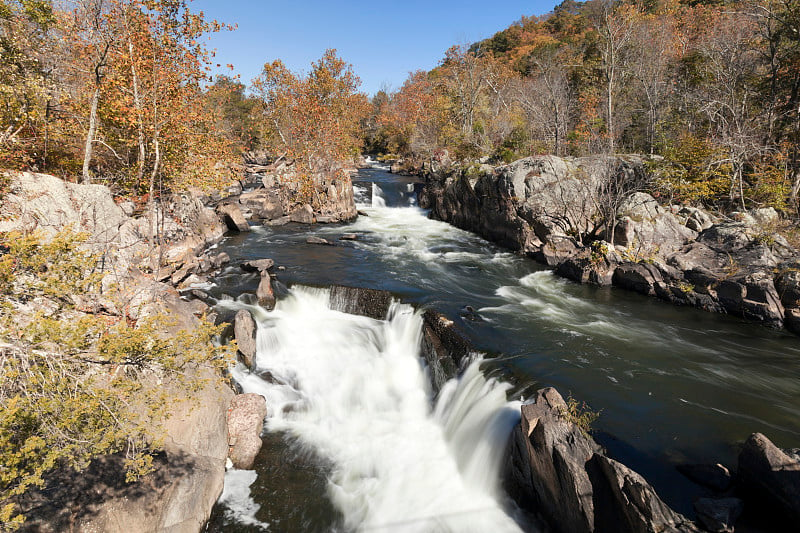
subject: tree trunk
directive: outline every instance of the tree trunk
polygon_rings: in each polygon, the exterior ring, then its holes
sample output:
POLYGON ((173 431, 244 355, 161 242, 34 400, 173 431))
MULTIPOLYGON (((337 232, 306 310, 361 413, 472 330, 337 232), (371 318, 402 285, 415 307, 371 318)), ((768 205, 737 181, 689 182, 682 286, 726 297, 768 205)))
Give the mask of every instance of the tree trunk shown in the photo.
POLYGON ((99 85, 96 87, 92 97, 88 131, 86 139, 83 165, 82 170, 82 183, 91 183, 91 177, 89 171, 89 166, 91 161, 93 148, 97 127, 97 110, 99 101, 100 89, 99 85))

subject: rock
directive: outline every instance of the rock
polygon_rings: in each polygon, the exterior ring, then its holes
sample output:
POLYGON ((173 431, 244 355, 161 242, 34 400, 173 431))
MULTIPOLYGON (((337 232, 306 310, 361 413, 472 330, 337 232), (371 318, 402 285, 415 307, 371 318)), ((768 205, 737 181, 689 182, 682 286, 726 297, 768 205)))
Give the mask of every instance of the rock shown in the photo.
POLYGON ((84 231, 90 234, 90 243, 105 245, 115 240, 120 227, 128 220, 123 210, 114 202, 110 189, 101 185, 86 185, 69 183, 50 175, 25 172, 15 173, 0 207, 0 232, 41 229, 47 236, 51 236, 65 227, 70 226, 76 231, 84 231))
POLYGON ((335 285, 330 287, 330 305, 331 309, 346 313, 370 317, 379 320, 386 319, 393 297, 389 292, 379 290, 335 285))
POLYGON ((702 498, 697 500, 694 504, 698 519, 709 532, 716 533, 733 533, 736 521, 743 511, 743 501, 737 498, 728 498, 718 499, 702 498))
POLYGON ((283 226, 289 223, 291 219, 287 216, 283 216, 266 222, 267 227, 268 226, 283 226))
POLYGON ((212 258, 211 261, 213 268, 218 269, 224 265, 230 262, 230 257, 226 252, 221 252, 212 258))
POLYGON ((655 295, 655 290, 654 285, 658 282, 663 281, 662 274, 654 265, 638 263, 624 263, 616 268, 613 275, 613 284, 620 287, 647 295, 655 295))
POLYGON ((261 278, 256 294, 259 304, 269 310, 274 309, 276 302, 276 297, 275 297, 270 277, 268 272, 262 270, 261 274, 261 278))
POLYGON ((800 309, 787 309, 785 313, 784 321, 784 325, 786 329, 796 334, 800 335, 800 309))
POLYGON ((218 207, 217 211, 223 219, 223 221, 230 231, 245 232, 250 231, 250 227, 248 223, 245 219, 239 207, 233 204, 223 204, 218 207))
POLYGON ((241 269, 247 272, 264 272, 269 270, 273 268, 274 264, 274 260, 267 258, 263 258, 265 259, 252 260, 244 262, 240 265, 241 269))
POLYGON ((462 334, 454 327, 454 323, 439 313, 432 310, 426 310, 423 315, 423 324, 421 352, 427 363, 430 370, 430 376, 434 392, 437 393, 448 380, 456 376, 462 362, 474 349, 462 334))
POLYGON ((554 531, 568 533, 671 531, 697 531, 690 522, 663 503, 649 484, 635 472, 604 455, 600 447, 579 428, 566 418, 567 404, 554 388, 538 390, 521 408, 521 420, 510 438, 505 473, 505 484, 510 495, 522 506, 540 513, 554 531))
POLYGON ((131 217, 133 216, 136 210, 136 207, 134 203, 130 201, 123 201, 118 204, 120 208, 126 216, 131 217))
POLYGON ((228 411, 228 429, 229 457, 236 469, 250 469, 262 445, 261 434, 264 419, 267 414, 266 399, 262 396, 257 394, 250 393, 234 396, 228 411))
POLYGON ((714 221, 710 214, 703 210, 693 207, 684 207, 679 210, 678 214, 686 218, 686 226, 690 229, 698 233, 707 229, 713 225, 714 221))
POLYGON ((727 468, 720 464, 685 464, 677 466, 677 470, 682 474, 694 482, 719 492, 723 492, 730 488, 732 481, 730 472, 727 468))
POLYGON ((307 237, 306 242, 308 244, 327 245, 331 245, 331 243, 327 240, 326 239, 314 236, 309 236, 311 237, 307 237))
POLYGON ((205 284, 207 280, 195 274, 191 274, 186 278, 183 281, 179 286, 180 290, 195 288, 196 286, 205 284))
POLYGON ((236 314, 234 318, 234 337, 237 343, 238 350, 243 363, 251 370, 255 368, 256 346, 256 340, 257 330, 255 322, 251 313, 245 309, 241 309, 236 314))
POLYGON ((800 308, 800 269, 791 265, 781 265, 780 271, 775 278, 775 287, 781 299, 782 304, 787 308, 800 308))
POLYGON ((758 225, 763 226, 768 226, 776 224, 780 221, 780 216, 774 208, 769 207, 767 208, 762 208, 751 210, 749 213, 758 225))
POLYGON ((594 530, 594 511, 592 497, 592 488, 585 465, 599 449, 597 445, 585 437, 578 428, 567 423, 560 415, 561 410, 566 408, 566 403, 553 388, 539 390, 528 402, 521 407, 521 421, 511 436, 510 473, 507 477, 511 481, 510 495, 524 507, 538 510, 556 531, 577 533, 590 532, 594 530))
POLYGON ((316 218, 316 222, 320 224, 329 224, 337 221, 334 217, 330 216, 321 215, 317 215, 316 218))
POLYGON ((358 235, 354 233, 346 233, 341 235, 339 239, 342 240, 346 240, 353 241, 358 239, 358 235))
POLYGON ((761 433, 754 433, 746 441, 739 456, 738 466, 739 486, 748 497, 755 501, 763 502, 769 509, 774 509, 783 515, 788 523, 797 524, 800 519, 800 463, 796 456, 786 454, 761 433))
POLYGON ((314 213, 312 207, 308 204, 303 204, 292 211, 289 215, 289 221, 299 223, 310 224, 314 222, 314 213))

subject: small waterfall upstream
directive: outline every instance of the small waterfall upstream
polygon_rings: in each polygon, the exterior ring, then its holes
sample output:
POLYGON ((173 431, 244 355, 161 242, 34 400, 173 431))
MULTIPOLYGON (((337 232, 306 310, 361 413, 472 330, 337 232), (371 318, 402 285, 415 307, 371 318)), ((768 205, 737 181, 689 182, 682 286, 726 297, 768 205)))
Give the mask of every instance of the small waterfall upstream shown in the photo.
MULTIPOLYGON (((430 385, 419 355, 422 316, 410 306, 393 302, 385 320, 375 320, 330 309, 330 290, 298 286, 270 312, 239 302, 222 302, 227 306, 250 309, 258 322, 256 368, 252 373, 239 364, 232 374, 245 391, 265 395, 270 410, 265 431, 289 434, 298 446, 329 464, 327 495, 343 517, 343 531, 420 531, 487 532, 520 531, 518 524, 504 511, 498 476, 507 438, 518 420, 519 404, 506 401, 507 385, 485 378, 479 369, 480 360, 472 361, 460 379, 447 382, 433 407, 430 385)), ((230 470, 222 501, 241 523, 269 528, 254 517, 259 507, 248 496, 246 484, 253 482, 253 475, 230 470)))

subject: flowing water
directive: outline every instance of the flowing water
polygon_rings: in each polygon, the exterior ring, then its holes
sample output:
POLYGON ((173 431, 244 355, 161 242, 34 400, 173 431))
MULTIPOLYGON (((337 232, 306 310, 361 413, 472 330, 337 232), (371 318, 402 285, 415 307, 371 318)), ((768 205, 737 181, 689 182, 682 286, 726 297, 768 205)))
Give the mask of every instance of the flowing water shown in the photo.
MULTIPOLYGON (((700 491, 674 470, 676 463, 721 462, 734 467, 738 445, 753 431, 762 431, 781 447, 800 447, 800 343, 795 336, 693 309, 681 308, 617 289, 581 286, 559 278, 531 260, 503 250, 474 235, 430 219, 415 204, 417 181, 375 169, 361 171, 356 179, 357 202, 366 214, 350 225, 262 228, 229 238, 220 246, 232 256, 232 266, 217 280, 214 295, 254 292, 259 279, 237 269, 238 262, 268 256, 287 269, 278 272, 282 299, 272 314, 253 308, 259 321, 259 367, 271 372, 265 379, 236 370, 244 389, 265 394, 271 407, 264 447, 254 473, 233 472, 210 530, 233 530, 464 530, 467 523, 477 530, 514 528, 497 485, 498 451, 516 419, 514 404, 508 402, 543 386, 553 386, 601 411, 596 436, 611 454, 647 477, 665 500, 680 511, 691 515, 691 496, 700 491), (448 382, 433 407, 416 351, 420 318, 409 307, 395 306, 386 322, 350 316, 329 309, 326 290, 309 288, 340 284, 390 290, 406 303, 433 307, 451 317, 476 346, 494 357, 470 366, 459 381, 448 382), (336 242, 335 246, 307 245, 304 240, 311 234, 336 242), (357 233, 358 241, 336 241, 342 233, 357 233)), ((248 304, 226 300, 218 307, 229 312, 248 304)))

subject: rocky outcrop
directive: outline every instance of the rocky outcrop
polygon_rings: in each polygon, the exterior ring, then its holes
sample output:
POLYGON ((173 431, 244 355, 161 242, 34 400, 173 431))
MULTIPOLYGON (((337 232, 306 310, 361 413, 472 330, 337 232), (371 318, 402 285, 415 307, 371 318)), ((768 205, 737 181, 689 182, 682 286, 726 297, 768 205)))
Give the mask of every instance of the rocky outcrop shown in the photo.
POLYGON ((261 434, 264 419, 267 414, 267 407, 265 398, 257 394, 249 393, 235 396, 230 404, 227 418, 229 451, 228 456, 233 464, 234 468, 243 469, 251 469, 255 459, 262 446, 261 434))
POLYGON ((567 404, 554 388, 541 389, 521 407, 521 420, 510 438, 506 465, 505 484, 510 495, 522 506, 540 514, 554 531, 567 533, 612 532, 693 532, 698 530, 688 519, 670 509, 640 475, 605 455, 600 447, 577 426, 569 420, 567 404))
POLYGON ((100 531, 112 533, 126 533, 132 531, 166 531, 178 533, 198 533, 208 520, 212 508, 222 491, 226 459, 228 451, 226 413, 233 394, 229 389, 214 386, 216 376, 204 375, 209 384, 197 393, 203 402, 176 402, 169 419, 165 421, 166 430, 165 452, 154 459, 154 472, 133 483, 127 483, 125 477, 124 456, 106 456, 99 458, 86 470, 79 474, 69 471, 55 473, 45 494, 33 494, 31 504, 37 507, 36 513, 30 513, 24 530, 37 532, 86 531, 100 531))
POLYGON ((598 156, 574 159, 541 156, 522 159, 504 167, 465 172, 450 170, 429 175, 419 203, 431 209, 431 216, 476 233, 503 246, 522 252, 555 269, 557 274, 581 283, 616 286, 675 303, 733 315, 776 328, 784 327, 800 334, 800 255, 784 238, 769 231, 779 215, 773 209, 758 209, 748 213, 733 213, 723 221, 694 206, 662 206, 641 188, 648 180, 642 160, 636 157, 598 156))
MULTIPOLYGON (((87 233, 86 247, 99 255, 98 268, 103 275, 103 295, 71 295, 78 313, 102 313, 133 322, 149 316, 169 316, 158 334, 167 335, 196 327, 209 306, 198 300, 186 300, 183 296, 196 290, 193 285, 204 282, 201 276, 221 268, 230 258, 225 254, 211 254, 204 250, 221 239, 226 229, 213 210, 206 208, 195 193, 180 194, 153 206, 153 212, 134 219, 134 205, 117 206, 108 188, 98 185, 72 184, 43 174, 16 173, 0 206, 0 231, 40 230, 46 238, 66 228, 87 233), (153 238, 157 220, 158 239, 153 238), (172 284, 186 289, 178 292, 172 284)), ((172 398, 161 434, 152 436, 164 446, 155 459, 155 471, 134 483, 126 483, 123 457, 113 456, 98 457, 84 474, 65 470, 48 473, 48 492, 29 495, 37 509, 28 527, 40 531, 154 531, 197 532, 202 528, 221 492, 227 448, 226 412, 233 393, 211 370, 200 368, 185 370, 196 374, 197 382, 203 384, 194 399, 169 396, 174 383, 167 374, 158 383, 166 398, 172 398)))
MULTIPOLYGON (((246 166, 246 171, 248 187, 256 187, 248 190, 244 188, 223 199, 218 199, 220 205, 232 206, 241 212, 242 218, 254 222, 274 225, 292 222, 307 224, 351 221, 357 216, 352 183, 348 175, 337 175, 333 178, 317 176, 311 184, 303 182, 295 175, 292 162, 280 159, 266 165, 251 163, 246 166)), ((236 222, 235 227, 242 226, 236 222)))
POLYGON ((745 443, 739 457, 738 466, 739 488, 746 498, 746 502, 752 501, 759 507, 765 508, 779 515, 787 525, 792 524, 796 525, 800 520, 800 457, 796 454, 786 452, 778 448, 762 434, 754 433, 745 443))

